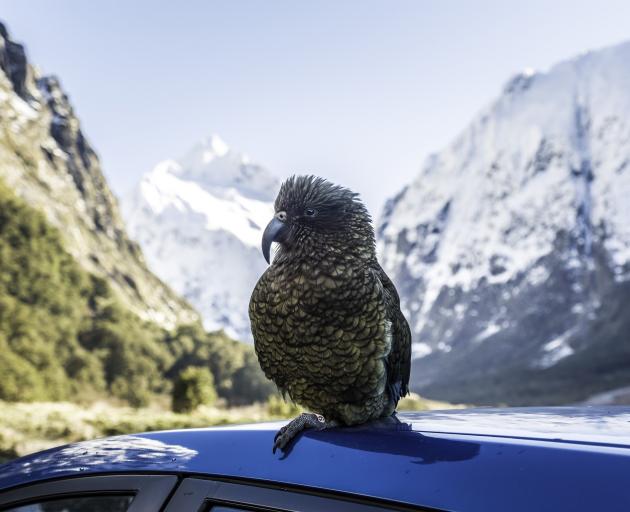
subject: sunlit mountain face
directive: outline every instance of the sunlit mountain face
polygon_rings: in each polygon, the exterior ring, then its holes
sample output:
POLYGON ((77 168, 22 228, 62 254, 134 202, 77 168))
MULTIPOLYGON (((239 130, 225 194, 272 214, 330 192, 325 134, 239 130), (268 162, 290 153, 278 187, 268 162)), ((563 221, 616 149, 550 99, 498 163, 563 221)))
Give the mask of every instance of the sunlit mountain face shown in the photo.
POLYGON ((558 64, 545 74, 528 70, 512 78, 495 102, 481 112, 448 148, 428 158, 417 178, 386 204, 378 230, 379 250, 385 267, 397 285, 414 334, 413 389, 437 398, 480 403, 562 403, 581 400, 593 393, 630 384, 630 65, 630 42, 558 64))
POLYGON ((251 340, 247 309, 251 291, 267 265, 259 250, 262 233, 273 212, 273 201, 279 185, 275 177, 264 168, 254 163, 245 155, 229 148, 220 137, 213 135, 199 142, 182 159, 163 161, 144 176, 132 195, 123 202, 123 210, 130 233, 140 244, 152 270, 181 294, 202 313, 205 327, 210 330, 223 329, 229 334, 243 340, 251 340))
MULTIPOLYGON (((142 253, 128 236, 115 198, 103 174, 100 161, 85 133, 68 95, 57 77, 43 75, 29 61, 23 45, 12 40, 5 26, 0 24, 0 151, 0 181, 31 206, 45 214, 47 222, 58 229, 63 237, 64 247, 81 266, 90 273, 106 280, 124 306, 139 317, 167 328, 198 321, 198 314, 184 301, 147 269, 142 253)), ((48 278, 43 272, 42 279, 48 278)))

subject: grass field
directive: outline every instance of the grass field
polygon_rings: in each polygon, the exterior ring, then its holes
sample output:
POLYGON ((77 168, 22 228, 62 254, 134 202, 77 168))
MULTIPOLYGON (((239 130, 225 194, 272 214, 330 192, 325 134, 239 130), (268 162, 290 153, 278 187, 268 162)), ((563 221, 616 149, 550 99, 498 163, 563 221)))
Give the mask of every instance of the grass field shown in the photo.
MULTIPOLYGON (((204 427, 237 423, 245 423, 284 419, 294 416, 300 412, 299 408, 274 397, 267 403, 235 408, 213 407, 201 407, 189 414, 173 413, 158 404, 151 407, 136 409, 103 401, 85 405, 63 402, 13 403, 0 401, 0 462, 57 445, 99 437, 148 431, 204 427)), ((458 407, 451 404, 426 400, 416 395, 401 400, 399 410, 419 410, 440 409, 458 407)))

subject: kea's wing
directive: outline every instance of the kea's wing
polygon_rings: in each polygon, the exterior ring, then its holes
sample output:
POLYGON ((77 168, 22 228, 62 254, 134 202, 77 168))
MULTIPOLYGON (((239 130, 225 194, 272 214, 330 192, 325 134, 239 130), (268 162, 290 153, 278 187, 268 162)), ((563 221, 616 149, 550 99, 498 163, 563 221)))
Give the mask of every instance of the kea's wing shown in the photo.
POLYGON ((372 273, 379 283, 383 290, 383 298, 385 302, 386 316, 387 321, 391 322, 391 333, 392 341, 391 350, 387 359, 388 385, 391 396, 397 404, 399 399, 409 393, 409 385, 411 362, 411 333, 408 323, 401 311, 399 296, 395 286, 378 263, 372 269, 372 273))
POLYGON ((255 286, 250 299, 249 308, 249 314, 251 329, 254 340, 254 347, 260 366, 267 378, 274 382, 283 396, 286 392, 287 386, 287 376, 282 365, 277 364, 277 361, 282 361, 281 347, 269 338, 270 325, 275 316, 270 306, 271 300, 274 293, 272 287, 273 277, 271 273, 271 267, 268 267, 255 286))

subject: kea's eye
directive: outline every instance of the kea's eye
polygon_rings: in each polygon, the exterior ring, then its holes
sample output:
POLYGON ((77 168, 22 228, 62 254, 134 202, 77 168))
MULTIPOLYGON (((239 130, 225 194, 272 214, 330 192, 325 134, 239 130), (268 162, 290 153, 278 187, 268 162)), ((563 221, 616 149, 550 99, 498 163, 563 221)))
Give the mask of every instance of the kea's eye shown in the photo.
POLYGON ((316 215, 316 210, 312 208, 306 208, 304 212, 305 215, 309 217, 312 217, 316 215))

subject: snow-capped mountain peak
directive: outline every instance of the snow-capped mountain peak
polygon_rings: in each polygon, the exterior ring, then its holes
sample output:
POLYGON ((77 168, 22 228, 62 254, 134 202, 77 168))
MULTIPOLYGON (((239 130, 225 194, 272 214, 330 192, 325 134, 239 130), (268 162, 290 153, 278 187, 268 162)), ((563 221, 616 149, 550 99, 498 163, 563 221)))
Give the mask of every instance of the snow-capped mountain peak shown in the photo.
POLYGON ((224 156, 229 152, 230 148, 220 136, 216 134, 213 134, 208 137, 204 139, 202 139, 201 144, 206 150, 204 153, 204 158, 210 159, 214 156, 215 157, 220 157, 224 156))
POLYGON ((204 188, 217 189, 234 188, 251 197, 271 202, 276 191, 277 182, 275 177, 262 167, 252 162, 248 156, 232 149, 216 134, 203 139, 194 146, 178 161, 179 169, 172 169, 172 173, 186 180, 197 182, 204 188))
POLYGON ((279 185, 275 177, 261 166, 251 162, 245 155, 231 149, 218 136, 214 135, 196 144, 181 160, 164 160, 143 176, 132 196, 123 202, 123 209, 130 232, 140 243, 150 266, 157 274, 194 305, 202 314, 207 329, 223 328, 234 337, 246 340, 251 337, 247 312, 249 296, 257 279, 266 267, 259 249, 262 232, 273 213, 272 201, 279 185))

